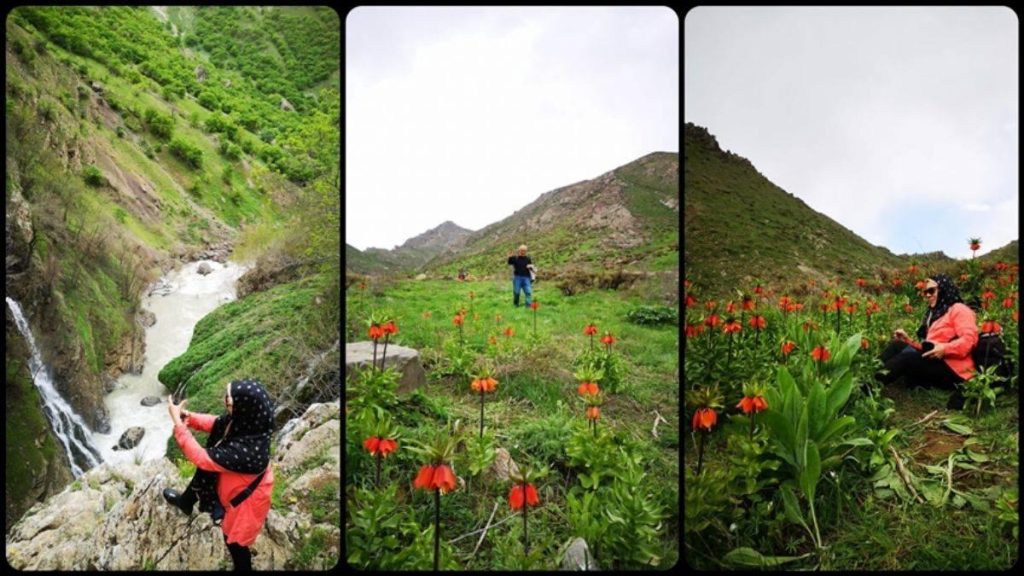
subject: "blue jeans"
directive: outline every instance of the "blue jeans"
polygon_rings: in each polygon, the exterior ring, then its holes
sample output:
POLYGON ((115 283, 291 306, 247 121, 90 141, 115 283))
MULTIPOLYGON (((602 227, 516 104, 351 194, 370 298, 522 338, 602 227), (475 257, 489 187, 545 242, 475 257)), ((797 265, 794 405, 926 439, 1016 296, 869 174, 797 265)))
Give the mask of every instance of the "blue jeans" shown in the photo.
POLYGON ((525 306, 531 306, 532 289, 530 277, 526 276, 514 276, 513 281, 513 296, 514 306, 519 307, 519 296, 520 290, 525 292, 525 306))

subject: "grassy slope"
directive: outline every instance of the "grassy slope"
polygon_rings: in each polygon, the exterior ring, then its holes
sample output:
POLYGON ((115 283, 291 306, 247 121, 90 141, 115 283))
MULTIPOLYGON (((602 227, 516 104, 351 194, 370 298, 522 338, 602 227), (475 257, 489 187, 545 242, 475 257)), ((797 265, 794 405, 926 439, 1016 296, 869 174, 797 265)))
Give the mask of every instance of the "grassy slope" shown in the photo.
MULTIPOLYGON (((581 329, 591 320, 620 339, 614 347, 628 368, 622 392, 610 396, 602 409, 601 429, 613 429, 616 441, 641 454, 650 482, 637 489, 651 489, 667 516, 658 535, 664 567, 676 562, 678 535, 678 337, 674 327, 643 327, 626 322, 625 313, 642 300, 616 292, 596 290, 568 298, 552 287, 538 286, 537 341, 532 343, 533 311, 512 308, 505 280, 463 283, 430 280, 395 284, 365 291, 350 287, 346 297, 346 341, 366 340, 365 319, 372 310, 388 311, 395 317, 400 330, 393 342, 420 350, 432 382, 420 392, 407 398, 392 416, 398 419, 404 439, 422 439, 425 433, 451 418, 476 431, 479 421, 479 399, 469 391, 469 380, 436 377, 445 361, 444 348, 458 338, 451 317, 460 306, 468 310, 463 334, 475 357, 486 354, 488 337, 495 334, 500 343, 493 351, 500 381, 496 394, 487 397, 486 426, 498 434, 498 445, 509 449, 517 461, 525 454, 552 468, 552 474, 537 485, 545 505, 530 514, 531 549, 546 548, 543 565, 553 568, 556 552, 573 534, 564 514, 567 491, 578 483, 566 466, 565 442, 583 425, 570 361, 589 344, 581 329), (650 436, 655 409, 669 421, 659 428, 660 438, 650 436), (511 325, 515 334, 509 339, 499 334, 511 325)), ((507 485, 481 486, 476 480, 470 491, 458 491, 445 498, 441 523, 460 533, 485 522, 496 500, 502 510, 495 522, 506 516, 507 485)), ((503 556, 488 536, 475 560, 470 559, 475 542, 468 538, 456 544, 460 567, 485 570, 508 565, 514 558, 503 556)), ((411 453, 400 450, 385 467, 385 484, 413 478, 417 462, 411 453)), ((371 461, 352 443, 346 452, 351 484, 362 485, 370 480, 371 461)), ((403 508, 412 504, 421 527, 429 525, 429 506, 422 506, 415 494, 403 500, 403 508)), ((613 558, 601 558, 605 568, 613 558)))
POLYGON ((641 231, 647 241, 631 249, 613 252, 601 246, 608 232, 601 228, 581 227, 572 222, 562 221, 553 222, 536 231, 524 233, 517 231, 528 219, 538 217, 555 204, 559 197, 555 190, 505 219, 490 225, 471 236, 464 249, 453 255, 440 257, 426 267, 454 277, 462 267, 479 276, 506 273, 507 250, 525 241, 537 266, 549 272, 576 266, 592 270, 609 266, 643 270, 647 269, 664 270, 678 266, 678 213, 663 204, 660 200, 678 199, 678 179, 669 167, 678 162, 678 153, 653 153, 615 170, 615 175, 625 183, 619 198, 634 217, 640 221, 641 231))
POLYGON ((705 288, 707 294, 722 296, 743 280, 758 278, 768 283, 777 284, 789 279, 806 275, 797 267, 803 265, 829 279, 838 277, 849 282, 859 276, 872 277, 879 267, 900 267, 901 259, 882 248, 871 245, 831 219, 815 212, 801 201, 768 181, 746 159, 721 151, 704 129, 688 123, 684 129, 685 239, 684 261, 689 279, 705 288))
MULTIPOLYGON (((330 277, 318 275, 279 285, 264 292, 258 292, 220 307, 202 319, 196 326, 188 350, 165 365, 157 377, 169 389, 176 389, 181 382, 186 382, 190 405, 197 411, 220 411, 224 382, 237 378, 250 377, 258 379, 266 385, 271 393, 278 394, 286 384, 297 381, 303 367, 303 360, 330 347, 333 342, 332 328, 337 325, 337 316, 329 310, 325 293, 331 285, 330 277), (321 296, 321 303, 315 303, 316 298, 321 296)), ((170 453, 179 455, 174 439, 169 439, 170 453)))

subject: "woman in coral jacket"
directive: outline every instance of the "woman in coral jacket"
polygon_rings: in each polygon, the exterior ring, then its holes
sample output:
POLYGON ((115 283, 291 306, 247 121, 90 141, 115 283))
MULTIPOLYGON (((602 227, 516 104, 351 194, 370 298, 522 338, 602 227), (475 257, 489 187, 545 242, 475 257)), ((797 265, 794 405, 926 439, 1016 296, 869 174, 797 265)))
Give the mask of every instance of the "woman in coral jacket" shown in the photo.
POLYGON ((174 436, 184 455, 197 466, 197 472, 189 486, 180 494, 171 489, 164 490, 164 498, 190 515, 193 506, 198 499, 202 510, 211 512, 215 521, 223 518, 221 526, 235 569, 241 571, 251 570, 251 553, 249 549, 259 535, 270 508, 274 476, 270 467, 270 442, 273 426, 273 405, 265 389, 256 380, 237 380, 228 384, 225 399, 227 414, 219 416, 192 413, 182 410, 187 400, 176 406, 170 396, 168 409, 174 425, 174 436), (206 449, 201 448, 186 426, 210 434, 206 449))
POLYGON ((964 399, 958 385, 972 377, 975 369, 971 353, 978 340, 975 314, 962 300, 958 289, 946 274, 938 274, 927 279, 923 293, 929 306, 916 333, 921 343, 912 340, 901 328, 894 332, 894 339, 883 352, 882 359, 887 373, 879 372, 874 377, 884 383, 891 383, 904 376, 907 384, 913 386, 931 386, 955 389, 946 407, 962 409, 964 399))

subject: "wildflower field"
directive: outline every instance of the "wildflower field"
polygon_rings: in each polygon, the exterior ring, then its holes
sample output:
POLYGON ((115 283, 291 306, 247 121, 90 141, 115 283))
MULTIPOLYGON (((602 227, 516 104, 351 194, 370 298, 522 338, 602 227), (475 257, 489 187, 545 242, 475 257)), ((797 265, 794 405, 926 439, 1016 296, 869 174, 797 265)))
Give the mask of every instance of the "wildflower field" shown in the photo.
POLYGON ((753 284, 738 287, 732 301, 705 297, 698 283, 685 282, 684 422, 690 428, 684 443, 684 558, 690 567, 701 569, 767 568, 801 570, 1006 570, 1017 562, 1019 429, 1018 392, 1018 265, 970 260, 941 265, 913 265, 901 270, 880 270, 874 278, 860 278, 846 286, 833 281, 798 283, 785 292, 753 284), (913 335, 928 308, 921 294, 926 277, 942 271, 956 281, 965 302, 977 310, 978 331, 1000 333, 1015 368, 1006 382, 987 372, 973 376, 963 392, 967 400, 962 410, 947 408, 948 390, 880 385, 872 376, 883 368, 879 356, 898 327, 913 335))
POLYGON ((350 567, 372 570, 558 570, 574 540, 584 538, 588 550, 581 562, 603 569, 669 569, 679 560, 679 411, 680 405, 678 292, 655 290, 594 290, 567 296, 547 282, 534 285, 534 307, 513 308, 510 279, 465 282, 436 280, 354 283, 346 291, 346 342, 376 341, 378 361, 395 344, 417 349, 427 373, 427 384, 408 394, 397 394, 394 371, 367 368, 345 382, 345 556, 350 567))

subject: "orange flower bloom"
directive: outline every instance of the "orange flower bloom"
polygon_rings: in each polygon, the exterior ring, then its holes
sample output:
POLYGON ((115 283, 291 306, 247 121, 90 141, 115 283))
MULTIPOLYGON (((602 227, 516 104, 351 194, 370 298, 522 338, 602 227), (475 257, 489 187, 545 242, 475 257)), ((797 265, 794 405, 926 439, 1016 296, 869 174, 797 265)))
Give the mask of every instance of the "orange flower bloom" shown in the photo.
POLYGON ((721 322, 719 316, 716 314, 711 314, 704 322, 705 325, 714 328, 718 326, 721 322))
POLYGON ((761 285, 757 285, 754 290, 754 293, 758 295, 762 295, 764 291, 761 285))
POLYGON ((734 320, 728 320, 723 326, 723 332, 728 333, 736 333, 741 331, 741 325, 738 321, 734 320))
POLYGON ((908 273, 912 275, 917 273, 918 269, 917 265, 912 265, 907 268, 908 273))
POLYGON ((792 302, 786 306, 786 312, 792 312, 799 311, 803 309, 803 304, 801 303, 792 302))
POLYGON ((698 336, 703 330, 703 325, 698 325, 690 324, 688 323, 686 327, 686 337, 690 338, 698 336))
POLYGON ((966 282, 968 278, 968 275, 966 274, 961 274, 960 277, 960 281, 962 282, 966 282))
POLYGON ((378 449, 380 453, 384 457, 386 457, 397 449, 397 442, 392 439, 381 439, 379 445, 378 449))
POLYGON ((756 303, 752 298, 748 296, 744 296, 743 300, 742 307, 744 311, 751 311, 755 309, 756 303))
POLYGON ((535 300, 531 303, 531 307, 534 311, 535 310, 539 307, 539 303, 535 300))
POLYGON ((1003 307, 1007 309, 1009 309, 1013 308, 1015 304, 1015 300, 1010 297, 1008 297, 1004 299, 1003 303, 1003 307))
POLYGON ((423 316, 424 319, 428 319, 432 317, 432 312, 428 311, 424 311, 422 316, 423 316))
POLYGON ((383 325, 382 329, 384 334, 394 334, 398 332, 398 328, 392 320, 383 325))
POLYGON ((461 315, 457 314, 453 319, 453 321, 454 325, 459 326, 463 325, 464 321, 464 317, 461 315))
POLYGON ((923 290, 925 287, 925 283, 923 280, 919 281, 915 284, 915 288, 918 290, 923 290))
POLYGON ((488 344, 491 345, 496 345, 497 343, 497 338, 493 335, 491 335, 488 339, 488 344))
POLYGON ((869 340, 866 338, 862 338, 861 344, 861 348, 865 350, 869 348, 870 344, 869 340))
POLYGON ((595 420, 599 419, 600 411, 599 407, 595 406, 589 406, 586 411, 586 418, 590 420, 595 420))
POLYGON ((385 335, 382 327, 378 325, 372 325, 369 329, 369 338, 372 340, 377 340, 385 335))
POLYGON ((990 290, 986 290, 981 296, 983 300, 990 300, 994 298, 996 296, 994 292, 990 290))
POLYGON ((762 411, 767 408, 767 403, 761 396, 753 397, 744 396, 737 405, 745 414, 756 413, 762 411))
POLYGON ((431 485, 432 488, 440 489, 442 495, 454 490, 457 485, 457 480, 451 468, 447 465, 442 464, 435 468, 431 485))
POLYGON ((381 439, 375 436, 372 436, 363 441, 363 445, 366 450, 371 454, 376 454, 378 450, 381 439))
POLYGON ((684 287, 687 288, 691 287, 692 283, 688 279, 684 279, 684 287))
POLYGON ((766 328, 766 321, 764 317, 760 315, 754 315, 749 321, 748 323, 750 327, 756 330, 762 330, 766 328))
POLYGON ((608 345, 613 344, 617 339, 610 333, 605 333, 605 335, 601 338, 600 343, 608 345))
POLYGON ((537 506, 540 502, 535 488, 532 483, 527 483, 525 492, 521 483, 517 483, 513 485, 509 494, 510 509, 517 510, 523 507, 524 503, 529 506, 537 506))
POLYGON ((597 384, 592 382, 582 382, 578 387, 578 393, 583 396, 590 395, 595 395, 599 393, 599 388, 597 384))
POLYGON ((808 332, 817 329, 818 327, 816 323, 812 321, 808 320, 802 324, 802 328, 804 332, 808 332))
POLYGON ((1012 314, 1012 318, 1014 322, 1018 322, 1019 315, 1018 310, 1014 310, 1012 314))
POLYGON ((904 311, 909 314, 913 312, 913 306, 908 303, 909 304, 904 304, 904 311))
POLYGON ((417 476, 414 481, 414 488, 418 488, 426 490, 433 489, 432 483, 435 470, 434 469, 435 467, 431 465, 423 465, 421 468, 417 476))
POLYGON ((514 331, 512 327, 507 327, 503 334, 507 337, 511 337, 514 335, 514 331))
POLYGON ((586 326, 583 333, 586 335, 593 335, 597 334, 598 331, 595 325, 591 323, 586 326))
POLYGON ((862 288, 866 286, 866 281, 862 278, 858 278, 856 282, 858 286, 862 288))
POLYGON ((703 429, 710 431, 717 421, 717 415, 715 411, 710 408, 700 408, 695 412, 692 423, 693 430, 698 430, 703 429))
POLYGON ((781 352, 784 356, 788 356, 796 346, 795 342, 789 341, 784 341, 781 346, 781 352))
POLYGON ((486 392, 495 392, 498 381, 492 378, 487 378, 484 383, 486 392))
POLYGON ((480 379, 474 379, 471 383, 471 390, 474 392, 480 392, 482 388, 482 382, 484 382, 480 379))
POLYGON ((727 303, 726 310, 727 313, 730 314, 734 313, 736 311, 736 307, 734 303, 731 301, 727 303))
POLYGON ((713 310, 716 306, 716 302, 712 300, 708 300, 710 301, 706 301, 704 305, 707 310, 713 310))
POLYGON ((687 294, 686 297, 686 307, 688 308, 696 305, 699 302, 691 295, 687 294))
POLYGON ((816 361, 823 362, 829 360, 830 356, 830 352, 823 346, 817 346, 811 351, 812 358, 816 361))
POLYGON ((1003 328, 995 321, 986 321, 982 323, 981 332, 1000 332, 1003 328))
POLYGON ((761 395, 753 398, 754 403, 753 408, 756 413, 764 410, 768 408, 768 405, 765 399, 761 395))
POLYGON ((784 310, 790 305, 791 301, 791 300, 787 295, 780 297, 779 303, 779 307, 784 310))

